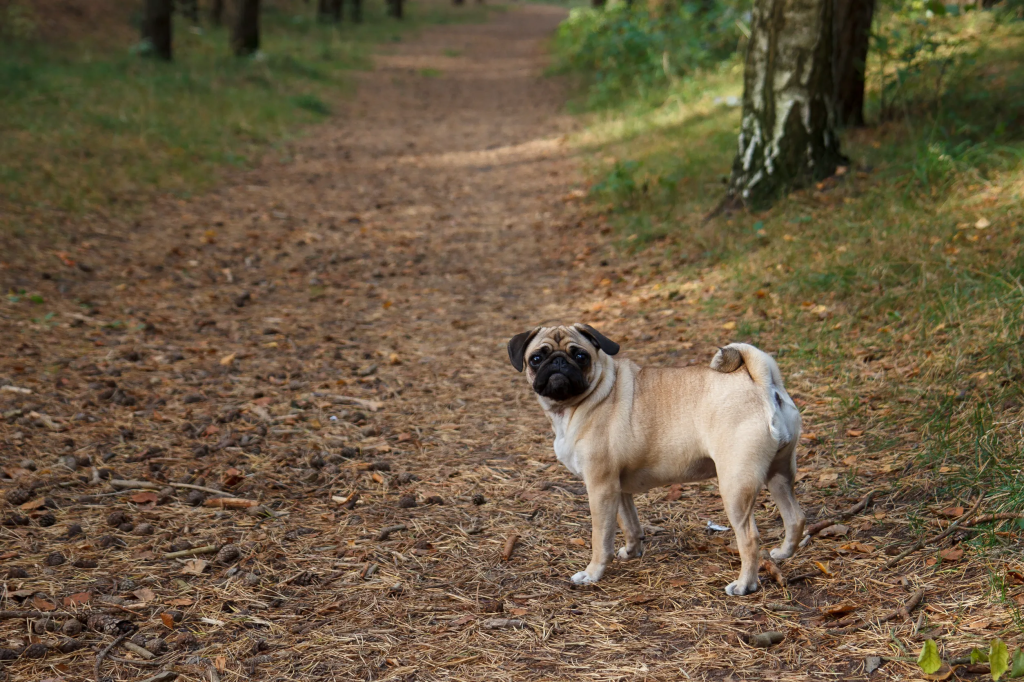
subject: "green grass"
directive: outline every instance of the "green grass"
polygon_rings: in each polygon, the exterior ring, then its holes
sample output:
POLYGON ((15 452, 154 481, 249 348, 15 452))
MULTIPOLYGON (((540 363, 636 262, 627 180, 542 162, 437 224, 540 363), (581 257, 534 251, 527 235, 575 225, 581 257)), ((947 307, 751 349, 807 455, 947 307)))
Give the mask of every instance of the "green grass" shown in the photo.
POLYGON ((314 21, 315 4, 283 0, 265 8, 262 24, 262 52, 255 58, 237 58, 229 53, 227 29, 206 29, 198 36, 180 21, 175 27, 174 63, 162 63, 133 54, 126 46, 101 46, 83 43, 60 47, 7 39, 0 56, 0 210, 0 222, 20 233, 45 227, 55 210, 73 215, 92 210, 124 210, 147 202, 155 190, 185 196, 211 186, 225 167, 247 167, 280 142, 329 117, 336 101, 352 93, 351 70, 370 68, 374 45, 401 39, 402 34, 429 24, 482 19, 488 8, 459 8, 408 3, 406 20, 399 22, 385 17, 383 3, 366 3, 362 25, 323 26, 314 21))
MULTIPOLYGON (((647 268, 637 273, 696 324, 734 323, 719 341, 748 340, 779 351, 789 368, 799 368, 828 390, 840 422, 864 429, 870 451, 912 453, 914 476, 900 482, 936 502, 980 490, 993 497, 989 510, 1024 510, 1024 342, 1024 36, 1022 23, 1000 23, 984 13, 946 20, 941 27, 956 40, 957 58, 906 65, 872 62, 869 119, 880 120, 881 89, 902 78, 896 116, 890 103, 887 122, 844 134, 843 147, 853 162, 843 175, 793 193, 763 213, 736 213, 703 220, 722 197, 735 149, 740 110, 726 101, 742 91, 742 71, 738 58, 673 85, 656 101, 625 100, 613 110, 590 114, 590 125, 573 142, 590 157, 591 205, 618 232, 617 250, 635 253, 647 268), (693 282, 714 282, 718 289, 707 301, 686 293, 693 282)), ((992 533, 979 535, 978 542, 1002 542, 992 533)))

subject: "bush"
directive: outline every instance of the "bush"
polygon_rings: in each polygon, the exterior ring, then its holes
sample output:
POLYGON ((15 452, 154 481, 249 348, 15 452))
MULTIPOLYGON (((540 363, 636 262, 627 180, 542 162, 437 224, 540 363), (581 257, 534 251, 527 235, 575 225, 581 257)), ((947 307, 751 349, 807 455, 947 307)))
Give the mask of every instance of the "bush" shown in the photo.
POLYGON ((700 69, 709 67, 735 56, 748 31, 749 13, 741 12, 739 2, 684 2, 659 8, 632 7, 622 4, 604 9, 573 9, 568 19, 561 24, 556 39, 557 70, 582 74, 589 80, 588 102, 591 107, 604 107, 630 97, 649 99, 663 94, 667 85, 700 69))

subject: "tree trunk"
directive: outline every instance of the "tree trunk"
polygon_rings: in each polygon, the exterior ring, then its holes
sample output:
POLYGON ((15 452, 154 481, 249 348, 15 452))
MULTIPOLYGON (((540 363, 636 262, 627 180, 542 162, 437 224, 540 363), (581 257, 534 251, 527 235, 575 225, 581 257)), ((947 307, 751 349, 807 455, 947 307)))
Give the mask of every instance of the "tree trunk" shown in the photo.
POLYGON ((260 42, 259 29, 260 0, 238 0, 237 7, 238 14, 235 20, 231 42, 232 48, 237 56, 245 56, 250 55, 258 51, 260 42))
POLYGON ((209 14, 211 23, 215 26, 220 26, 223 20, 224 0, 211 0, 209 14))
POLYGON ((452 0, 454 6, 461 6, 464 4, 464 0, 452 0))
POLYGON ((399 19, 403 19, 403 0, 387 0, 388 6, 388 14, 394 18, 399 19))
POLYGON ((743 106, 738 152, 733 165, 728 200, 757 208, 767 205, 788 190, 831 175, 844 159, 840 153, 833 110, 832 37, 832 0, 756 0, 751 20, 751 32, 745 64, 743 106))
POLYGON ((149 43, 153 55, 166 60, 172 60, 172 28, 173 0, 146 0, 145 13, 143 24, 143 39, 149 43))
POLYGON ((343 0, 332 0, 332 19, 335 24, 340 24, 343 19, 343 0))
POLYGON ((355 23, 360 23, 362 20, 362 0, 350 0, 352 8, 352 13, 351 20, 355 23))
POLYGON ((833 21, 834 35, 833 63, 835 94, 835 112, 837 125, 843 127, 849 126, 860 127, 865 125, 863 112, 864 100, 866 60, 868 53, 875 0, 835 0, 833 21))
POLYGON ((592 8, 602 8, 606 5, 606 0, 591 0, 591 4, 592 8))
POLYGON ((199 25, 199 11, 198 0, 179 0, 179 6, 183 16, 193 25, 199 25))
POLYGON ((335 4, 335 0, 318 0, 317 11, 317 18, 320 23, 330 23, 333 19, 333 5, 335 4))

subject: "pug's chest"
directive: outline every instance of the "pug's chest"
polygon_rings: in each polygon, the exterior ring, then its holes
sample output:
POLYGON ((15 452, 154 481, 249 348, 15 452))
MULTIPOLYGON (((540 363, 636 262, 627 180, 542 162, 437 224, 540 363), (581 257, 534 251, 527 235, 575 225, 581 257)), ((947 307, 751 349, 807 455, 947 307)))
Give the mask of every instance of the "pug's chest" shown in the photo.
POLYGON ((569 431, 568 419, 560 419, 552 416, 552 423, 555 434, 553 445, 557 460, 576 476, 582 477, 583 473, 582 464, 575 445, 576 438, 569 431))

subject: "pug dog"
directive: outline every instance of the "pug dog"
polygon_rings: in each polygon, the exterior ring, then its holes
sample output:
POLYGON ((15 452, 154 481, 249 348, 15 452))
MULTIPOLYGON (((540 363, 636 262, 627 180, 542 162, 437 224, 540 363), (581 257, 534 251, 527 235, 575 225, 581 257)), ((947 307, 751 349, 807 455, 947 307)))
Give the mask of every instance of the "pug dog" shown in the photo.
POLYGON ((512 366, 525 374, 553 427, 556 458, 586 484, 592 519, 592 559, 586 569, 571 576, 575 584, 591 584, 601 579, 613 557, 616 519, 626 541, 616 555, 621 561, 641 556, 644 537, 633 496, 659 486, 705 480, 717 476, 724 507, 736 536, 741 562, 740 576, 724 589, 731 596, 745 595, 759 590, 759 536, 753 513, 760 490, 766 485, 781 513, 786 537, 770 554, 776 561, 791 557, 801 539, 806 518, 795 497, 796 449, 801 430, 801 415, 784 387, 779 368, 771 356, 751 345, 733 342, 718 351, 708 367, 642 368, 627 359, 615 359, 620 346, 586 323, 567 326, 539 327, 512 337, 507 347, 512 366))

